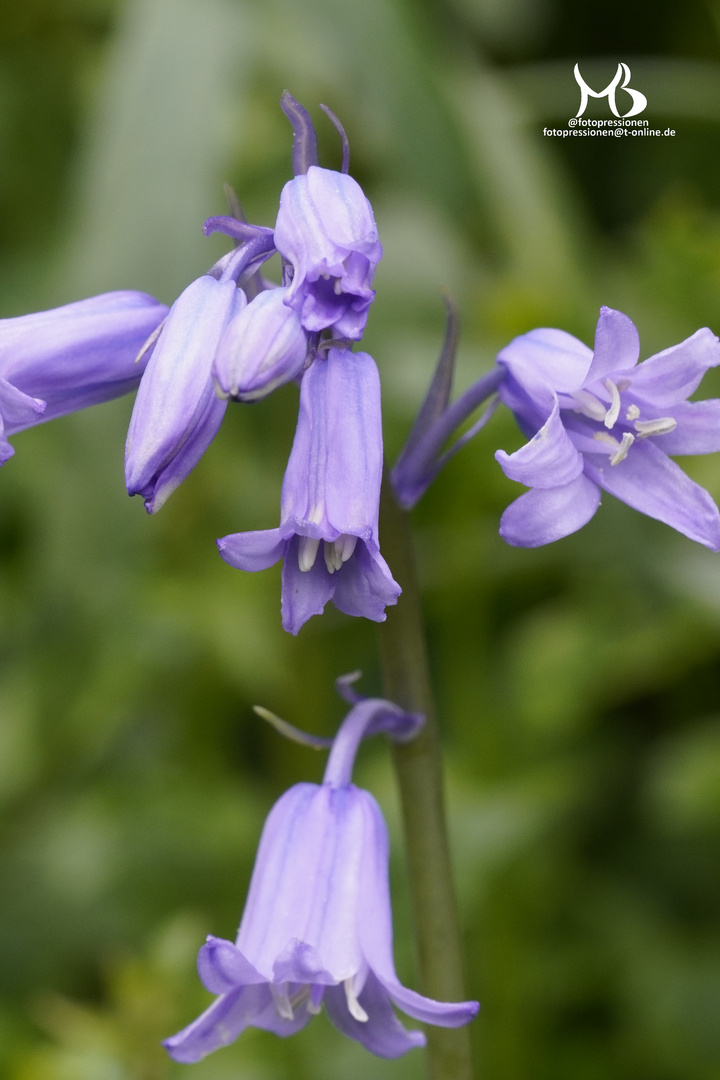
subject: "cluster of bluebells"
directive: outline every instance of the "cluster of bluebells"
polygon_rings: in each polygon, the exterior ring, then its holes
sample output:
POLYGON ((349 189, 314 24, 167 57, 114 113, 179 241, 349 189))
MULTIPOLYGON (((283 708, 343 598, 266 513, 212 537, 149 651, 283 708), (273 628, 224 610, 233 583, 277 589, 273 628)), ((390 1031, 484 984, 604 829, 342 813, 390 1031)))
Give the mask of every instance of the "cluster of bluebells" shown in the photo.
MULTIPOLYGON (((234 534, 217 541, 221 556, 232 566, 252 573, 282 560, 282 622, 294 634, 330 600, 344 613, 381 622, 401 592, 379 550, 378 520, 383 460, 379 375, 373 357, 352 347, 362 339, 373 296, 372 279, 382 251, 370 204, 350 173, 346 133, 327 109, 344 142, 341 172, 319 167, 315 133, 307 112, 286 92, 281 104, 293 127, 293 178, 283 187, 275 228, 248 224, 240 213, 208 219, 203 229, 228 235, 235 247, 184 291, 170 308, 141 292, 112 292, 50 311, 0 321, 0 465, 14 453, 7 439, 20 430, 138 388, 126 444, 126 485, 154 514, 194 468, 218 431, 229 402, 256 402, 289 381, 299 384, 299 419, 281 491, 278 527, 234 534), (264 277, 264 264, 277 254, 283 267, 280 285, 264 277)), ((528 442, 514 452, 495 454, 507 477, 530 488, 504 512, 499 532, 509 544, 534 547, 568 536, 592 519, 604 490, 715 551, 720 550, 720 514, 710 495, 685 475, 671 456, 720 451, 720 400, 689 401, 707 370, 720 364, 720 342, 708 328, 641 363, 638 332, 627 315, 602 308, 592 349, 560 329, 536 329, 515 339, 500 352, 495 367, 450 403, 458 319, 451 303, 447 340, 427 396, 390 478, 396 499, 405 510, 415 505, 451 456, 483 427, 499 402, 511 410, 528 442), (484 415, 447 446, 471 415, 488 400, 484 415)), ((374 798, 350 783, 354 756, 363 737, 381 731, 398 742, 413 738, 422 720, 385 701, 360 699, 343 688, 353 706, 333 743, 322 785, 297 784, 277 802, 265 826, 237 942, 210 937, 199 953, 201 981, 218 998, 199 1019, 164 1044, 175 1061, 195 1062, 253 1025, 285 1036, 300 1030, 323 1006, 336 1027, 380 1056, 395 1057, 424 1042, 424 1035, 404 1029, 392 1004, 417 1020, 452 1028, 466 1023, 477 1013, 477 1002, 439 1003, 402 987, 393 965, 386 826, 374 798)))
POLYGON ((230 535, 218 542, 221 555, 232 566, 249 571, 263 569, 283 558, 282 625, 294 634, 331 599, 345 613, 380 621, 401 592, 381 555, 378 540, 378 509, 382 468, 382 442, 379 377, 372 357, 349 346, 362 338, 374 293, 370 285, 382 251, 370 203, 349 173, 347 142, 341 128, 344 148, 342 172, 318 167, 315 132, 307 112, 286 92, 281 103, 294 128, 294 178, 283 187, 275 229, 249 225, 235 217, 210 218, 204 231, 221 231, 236 240, 236 248, 178 298, 148 349, 152 351, 137 394, 126 445, 126 482, 129 493, 142 495, 149 513, 158 510, 195 465, 216 434, 229 400, 250 403, 293 380, 300 382, 300 411, 296 434, 282 488, 280 524, 276 529, 230 535), (274 285, 262 276, 262 265, 277 252, 282 260, 282 285, 274 285))

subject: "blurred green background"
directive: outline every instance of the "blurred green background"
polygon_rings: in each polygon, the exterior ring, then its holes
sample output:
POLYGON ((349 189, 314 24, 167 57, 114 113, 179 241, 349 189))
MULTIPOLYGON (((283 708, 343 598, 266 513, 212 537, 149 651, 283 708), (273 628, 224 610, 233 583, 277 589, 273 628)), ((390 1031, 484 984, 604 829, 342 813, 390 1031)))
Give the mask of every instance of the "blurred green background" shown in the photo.
MULTIPOLYGON (((547 0, 29 0, 0 8, 0 316, 12 316, 115 288, 143 288, 169 302, 224 251, 222 238, 203 238, 202 220, 224 210, 223 180, 236 185, 251 221, 271 225, 290 166, 290 129, 277 104, 285 86, 314 113, 325 165, 339 166, 339 140, 316 106, 325 101, 342 118, 352 142, 351 168, 373 202, 385 249, 365 344, 382 369, 387 452, 397 454, 429 377, 443 334, 442 284, 456 292, 464 317, 458 387, 469 385, 511 337, 539 325, 562 326, 590 343, 601 303, 626 311, 639 326, 644 357, 720 320, 720 4, 547 0), (629 64, 652 126, 677 130, 674 139, 546 139, 542 127, 563 125, 579 108, 574 62, 592 86, 605 87, 621 59, 629 64)), ((210 1000, 194 974, 195 955, 206 934, 235 935, 263 817, 287 785, 321 777, 320 756, 282 741, 250 712, 255 702, 318 734, 333 732, 345 710, 331 687, 336 675, 361 667, 365 692, 379 692, 374 626, 328 610, 292 640, 280 628, 278 571, 243 576, 220 561, 212 541, 228 532, 276 525, 281 477, 294 430, 297 390, 287 387, 259 406, 230 408, 221 434, 194 473, 154 520, 123 490, 122 451, 132 400, 121 400, 22 434, 0 480, 0 1060, 8 1080, 229 1080, 411 1078, 423 1072, 420 1052, 393 1063, 375 1060, 320 1018, 288 1042, 256 1030, 195 1067, 169 1063, 158 1042, 190 1021, 210 1000)), ((535 551, 511 550, 497 537, 498 516, 520 489, 505 478, 491 455, 522 443, 511 418, 499 414, 426 496, 415 516, 434 672, 447 751, 450 811, 471 993, 484 1003, 472 1032, 482 1080, 716 1080, 720 1075, 720 564, 715 556, 607 497, 591 525, 555 546, 535 551)), ((355 778, 377 794, 391 824, 397 965, 405 981, 416 985, 395 791, 384 744, 364 747, 355 778)), ((720 460, 686 460, 688 472, 720 498, 720 460)), ((720 394, 720 379, 707 378, 704 394, 720 394)))

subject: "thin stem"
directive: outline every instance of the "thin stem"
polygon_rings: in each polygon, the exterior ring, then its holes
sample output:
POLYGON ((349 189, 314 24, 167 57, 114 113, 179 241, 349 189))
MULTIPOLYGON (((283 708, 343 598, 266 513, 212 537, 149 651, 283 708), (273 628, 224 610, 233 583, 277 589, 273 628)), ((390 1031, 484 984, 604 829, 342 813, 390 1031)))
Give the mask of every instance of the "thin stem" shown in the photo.
MULTIPOLYGON (((426 643, 413 552, 409 515, 398 507, 388 483, 384 482, 381 502, 380 531, 384 554, 404 592, 397 606, 388 610, 387 620, 378 628, 385 696, 409 712, 423 712, 427 723, 411 743, 393 746, 393 756, 401 797, 422 993, 441 1001, 465 1001, 461 940, 446 828, 441 750, 430 681, 426 643)), ((430 1080, 473 1080, 470 1038, 467 1027, 452 1029, 429 1027, 427 1033, 430 1080)))

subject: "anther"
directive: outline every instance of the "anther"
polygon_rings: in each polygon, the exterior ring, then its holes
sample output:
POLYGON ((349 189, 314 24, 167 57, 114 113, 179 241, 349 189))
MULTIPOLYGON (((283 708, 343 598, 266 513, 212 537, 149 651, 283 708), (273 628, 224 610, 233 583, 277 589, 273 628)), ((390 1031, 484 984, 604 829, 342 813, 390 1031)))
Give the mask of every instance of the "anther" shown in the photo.
POLYGON ((336 546, 336 542, 330 541, 325 541, 323 551, 325 563, 328 571, 331 574, 340 569, 342 562, 336 546))
POLYGON ((622 437, 622 441, 617 451, 610 457, 610 465, 614 466, 618 464, 627 457, 628 452, 635 439, 635 438, 630 432, 625 432, 622 437))
POLYGON ((359 1003, 353 987, 354 978, 351 977, 344 980, 344 985, 349 1012, 354 1019, 362 1023, 366 1023, 369 1019, 368 1015, 359 1003))
POLYGON ((587 416, 591 419, 601 422, 605 420, 607 410, 600 400, 589 392, 584 390, 579 390, 572 395, 577 403, 575 411, 587 416))
POLYGON ((298 564, 301 572, 306 572, 312 569, 314 565, 320 541, 321 540, 305 536, 299 537, 298 556, 298 564))
POLYGON ((342 540, 342 549, 340 553, 341 559, 343 563, 347 562, 354 553, 357 543, 357 536, 348 534, 342 534, 335 543, 339 545, 342 540))
POLYGON ((626 420, 631 421, 637 420, 640 415, 640 411, 639 407, 635 404, 631 404, 628 408, 626 414, 626 420))
POLYGON ((608 429, 612 429, 619 416, 620 408, 620 395, 617 385, 609 378, 604 381, 604 385, 611 395, 611 403, 604 417, 604 424, 608 429))
POLYGON ((664 417, 653 420, 643 421, 636 420, 634 426, 638 434, 638 438, 661 435, 671 432, 677 427, 677 422, 674 418, 668 417, 664 417))
POLYGON ((279 985, 271 983, 269 985, 276 1011, 281 1018, 292 1021, 294 1018, 293 1008, 289 998, 288 987, 288 983, 283 983, 279 985))

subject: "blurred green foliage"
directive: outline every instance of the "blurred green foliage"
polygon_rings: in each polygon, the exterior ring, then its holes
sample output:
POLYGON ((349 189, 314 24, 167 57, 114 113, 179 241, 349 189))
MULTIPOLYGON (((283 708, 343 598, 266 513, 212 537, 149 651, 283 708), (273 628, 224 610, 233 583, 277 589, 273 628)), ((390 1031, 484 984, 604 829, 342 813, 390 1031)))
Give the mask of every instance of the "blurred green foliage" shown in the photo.
MULTIPOLYGON (((29 0, 0 9, 0 315, 14 315, 112 288, 143 288, 169 301, 222 252, 222 239, 202 237, 202 220, 223 210, 222 181, 235 184, 251 220, 271 224, 290 165, 290 130, 277 105, 286 85, 317 118, 324 162, 338 165, 337 137, 316 108, 324 100, 340 115, 351 137, 353 171, 373 202, 386 251, 366 343, 382 368, 388 453, 399 451, 443 336, 439 285, 452 287, 464 313, 459 388, 488 368, 499 346, 536 325, 559 325, 590 342, 600 303, 618 307, 637 321, 646 356, 707 325, 720 328, 720 65, 717 4, 576 3, 544 0, 29 0), (652 121, 678 130, 673 140, 547 140, 541 131, 576 113, 575 60, 593 85, 606 85, 619 59, 629 62, 652 121)), ((132 402, 122 400, 21 434, 0 480, 0 1054, 9 1080, 260 1080, 417 1077, 421 1058, 378 1062, 319 1019, 289 1044, 255 1031, 191 1070, 168 1062, 158 1041, 187 1023, 209 1001, 194 975, 194 954, 207 932, 233 937, 264 816, 288 784, 321 776, 320 756, 277 739, 249 711, 256 702, 319 734, 333 731, 344 711, 331 686, 336 675, 360 667, 369 693, 379 690, 373 626, 327 611, 291 641, 279 626, 279 574, 241 575, 216 557, 214 537, 276 524, 281 479, 294 428, 296 391, 288 387, 259 406, 232 408, 211 451, 155 520, 123 492, 122 446, 132 402)), ((484 1005, 473 1031, 481 1076, 501 1080, 716 1080, 720 1072, 720 567, 717 557, 607 498, 595 520, 577 535, 538 552, 509 549, 497 536, 498 515, 519 490, 498 469, 491 452, 521 443, 511 419, 500 414, 447 470, 416 511, 418 549, 448 766, 450 810, 466 939, 469 987, 484 1005)), ((391 821, 398 964, 407 981, 416 982, 395 795, 384 746, 367 745, 356 778, 377 793, 391 821)), ((720 498, 718 460, 689 461, 691 474, 720 498)))

